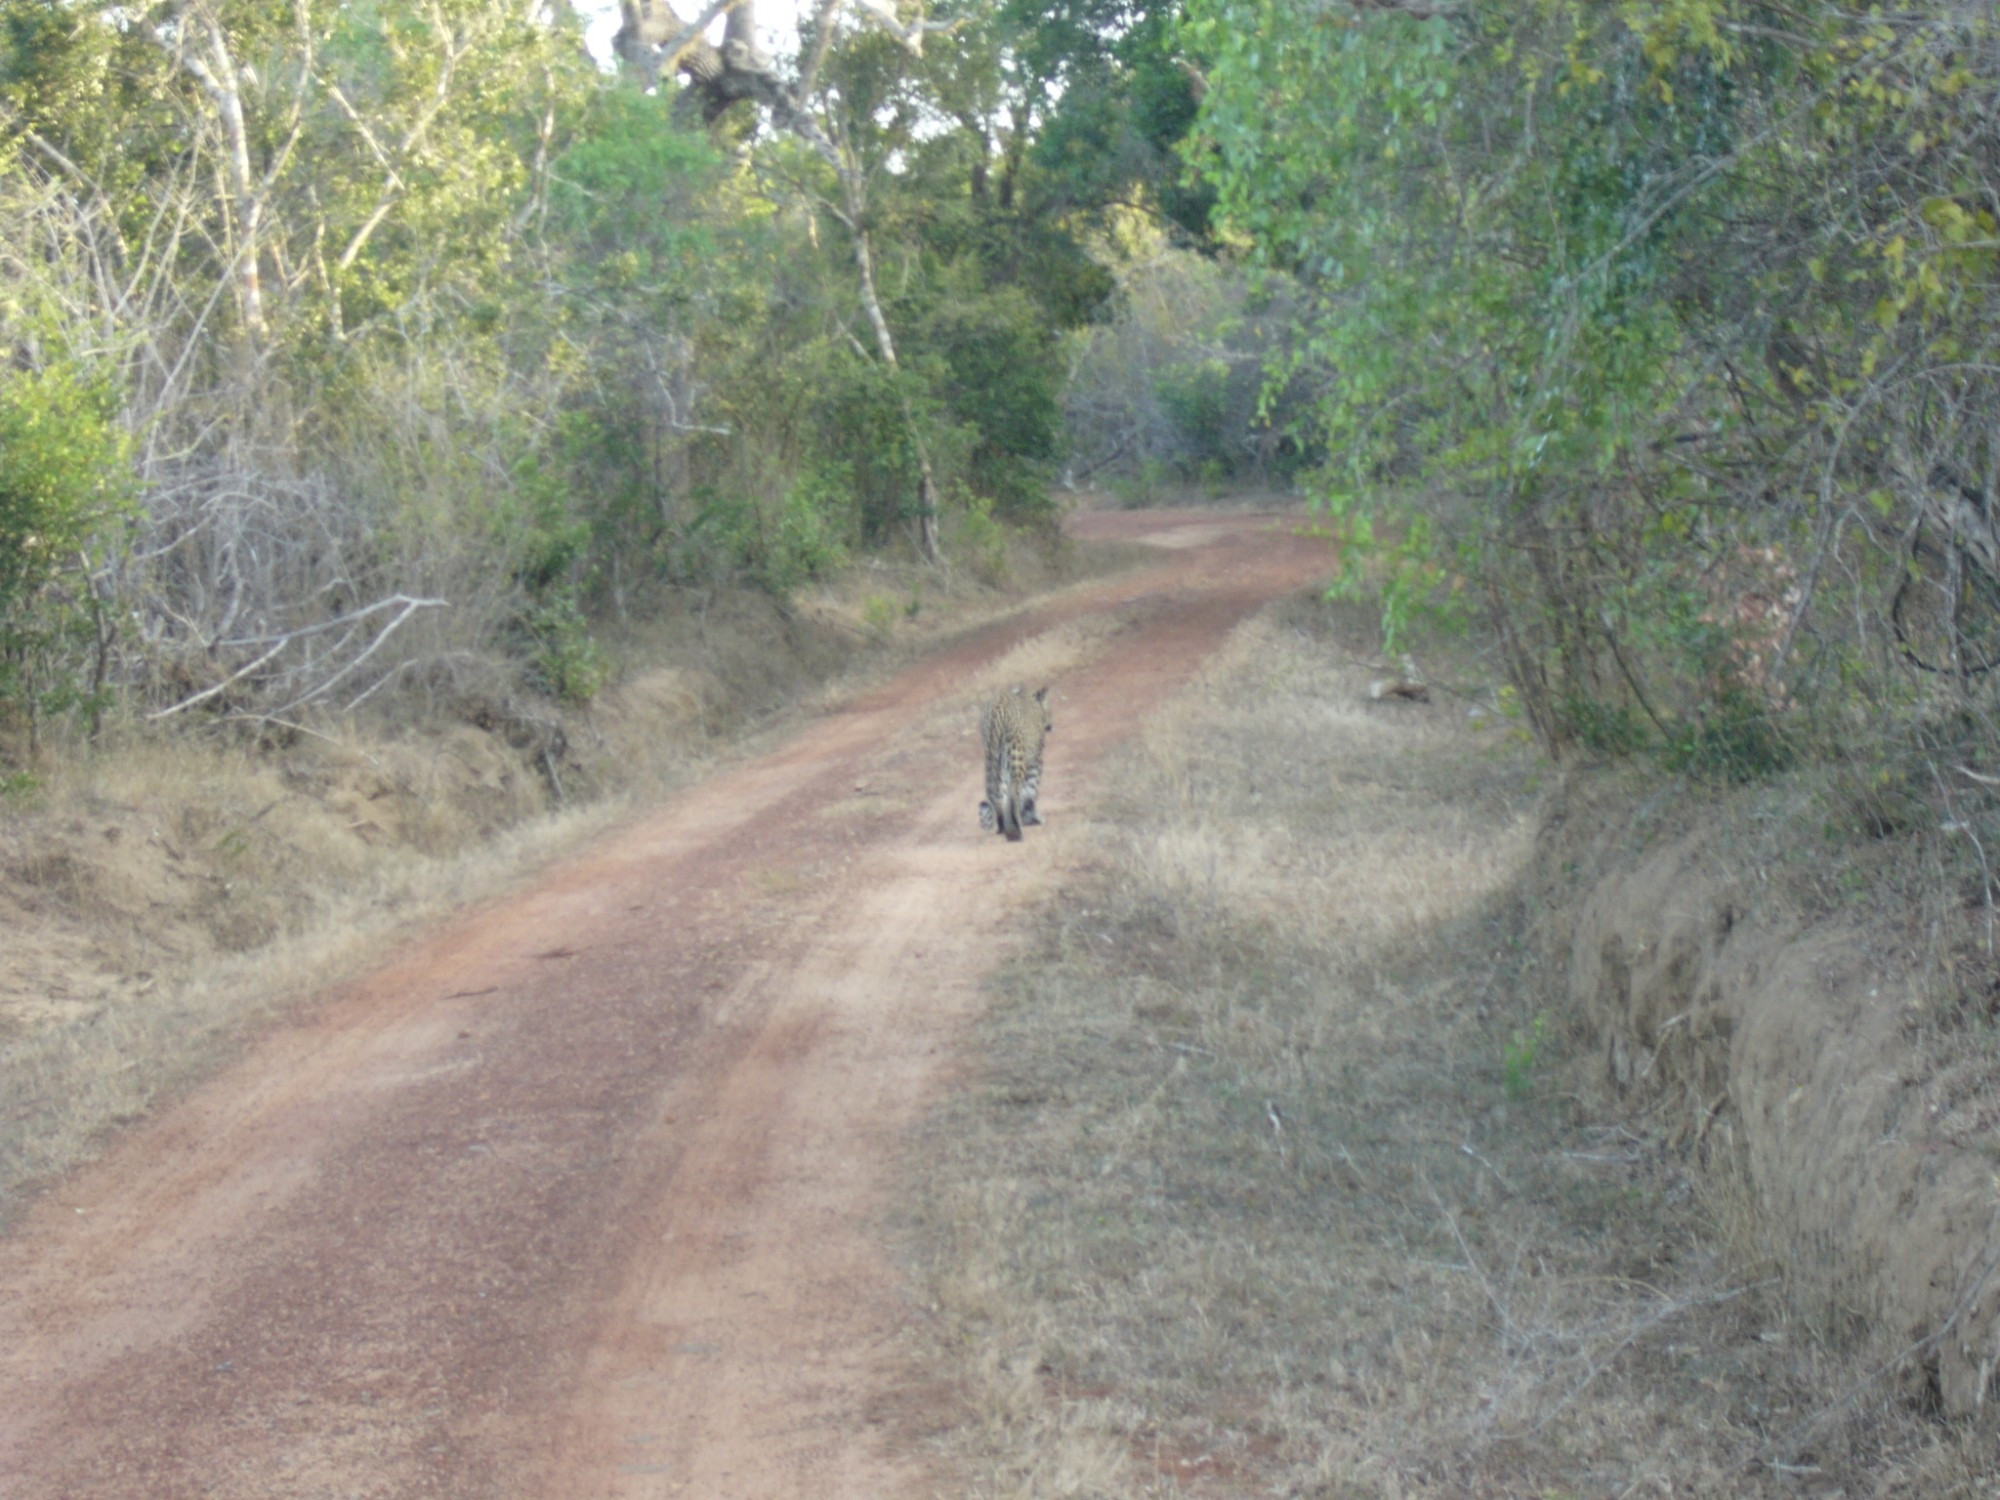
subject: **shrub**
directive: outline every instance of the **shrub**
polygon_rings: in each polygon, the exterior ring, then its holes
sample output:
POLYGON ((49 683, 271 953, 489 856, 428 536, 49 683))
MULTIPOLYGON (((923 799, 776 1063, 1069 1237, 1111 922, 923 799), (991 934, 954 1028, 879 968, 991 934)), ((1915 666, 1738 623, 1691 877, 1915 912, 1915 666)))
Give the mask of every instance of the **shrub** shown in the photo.
POLYGON ((898 615, 904 611, 892 597, 878 593, 870 593, 864 598, 862 612, 863 625, 869 636, 879 642, 887 640, 892 632, 898 615))
POLYGON ((104 635, 112 626, 93 581, 92 551, 110 544, 117 526, 130 515, 134 491, 129 437, 117 421, 118 401, 109 386, 72 367, 59 366, 14 375, 0 385, 0 707, 25 716, 32 734, 41 714, 80 707, 93 714, 104 691, 104 635))
POLYGON ((603 686, 607 671, 605 660, 572 591, 563 588, 529 604, 522 610, 519 621, 530 678, 545 692, 562 701, 578 705, 589 702, 603 686))

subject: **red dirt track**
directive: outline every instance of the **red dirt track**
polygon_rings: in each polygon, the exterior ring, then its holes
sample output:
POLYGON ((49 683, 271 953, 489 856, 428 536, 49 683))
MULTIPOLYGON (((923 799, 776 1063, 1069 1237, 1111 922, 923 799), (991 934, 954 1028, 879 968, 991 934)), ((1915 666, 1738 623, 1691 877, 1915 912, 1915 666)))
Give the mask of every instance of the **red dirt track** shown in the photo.
POLYGON ((0 1248, 0 1500, 168 1500, 172 1497, 885 1497, 959 1492, 909 1432, 925 1401, 897 1347, 913 1311, 876 1232, 903 1130, 951 1074, 955 1050, 1020 904, 1088 852, 1077 828, 1105 758, 1252 610, 1328 570, 1328 551, 1270 515, 1105 513, 1078 518, 1076 534, 1159 542, 1163 561, 987 630, 810 725, 781 750, 700 784, 511 897, 466 914, 268 1036, 188 1099, 131 1130, 104 1159, 51 1190, 0 1248), (1043 805, 1050 822, 1013 846, 978 829, 980 763, 966 680, 1040 631, 1098 614, 1120 622, 1096 653, 1058 678, 1043 805))

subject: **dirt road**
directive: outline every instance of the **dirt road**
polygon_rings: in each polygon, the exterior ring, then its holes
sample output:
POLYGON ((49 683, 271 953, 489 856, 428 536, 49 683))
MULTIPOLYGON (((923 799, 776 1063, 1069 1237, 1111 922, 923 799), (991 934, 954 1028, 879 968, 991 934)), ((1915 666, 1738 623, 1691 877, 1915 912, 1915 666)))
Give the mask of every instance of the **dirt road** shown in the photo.
POLYGON ((472 912, 280 1030, 186 1101, 131 1131, 104 1160, 52 1191, 0 1248, 0 1496, 15 1500, 204 1496, 875 1497, 956 1492, 908 1434, 927 1397, 898 1362, 897 1335, 912 1313, 874 1232, 900 1132, 952 1071, 954 1045, 1022 902, 1085 851, 1066 812, 1088 803, 1105 757, 1255 607, 1325 570, 1326 550, 1266 516, 1086 516, 1078 531, 1158 542, 1162 561, 985 632, 819 720, 782 749, 694 788, 520 895, 472 912), (1050 823, 1012 846, 978 830, 977 688, 1052 664, 1057 718, 1042 802, 1050 823))

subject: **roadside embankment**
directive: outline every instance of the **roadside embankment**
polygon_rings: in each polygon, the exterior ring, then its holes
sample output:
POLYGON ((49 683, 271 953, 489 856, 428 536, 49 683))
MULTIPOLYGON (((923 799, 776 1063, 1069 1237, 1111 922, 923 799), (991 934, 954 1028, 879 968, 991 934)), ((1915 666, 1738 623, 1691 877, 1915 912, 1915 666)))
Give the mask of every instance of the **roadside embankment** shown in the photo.
POLYGON ((1584 1086, 1700 1163, 1746 1244, 1782 1270, 1790 1304, 1888 1382, 1956 1418, 1985 1409, 2000 1356, 2000 1210, 1994 1167, 2000 1148, 2000 1051, 1992 1019, 1994 967, 1980 892, 1955 891, 1940 874, 1918 892, 1855 894, 1864 871, 1817 827, 1821 798, 1791 790, 1742 791, 1690 812, 1685 788, 1638 798, 1609 781, 1577 781, 1553 801, 1536 862, 1545 943, 1584 1041, 1584 1086))
POLYGON ((1490 666, 1461 644, 1431 643, 1429 693, 1393 694, 1368 612, 1300 597, 1247 622, 1196 683, 1152 719, 1082 807, 1091 853, 1021 922, 1027 948, 998 974, 960 1083, 914 1136, 901 1222, 926 1321, 918 1341, 958 1399, 947 1444, 980 1495, 1479 1497, 1507 1495, 1924 1496, 1990 1490, 1991 1432, 1938 1415, 1974 1410, 1990 1344, 1991 1130, 2000 1113, 1990 1021, 1921 1001, 1934 939, 1863 877, 1908 851, 1798 847, 1818 803, 1795 787, 1730 791, 1594 773, 1561 781, 1508 717, 1490 666))
POLYGON ((24 1204, 29 1189, 96 1151, 110 1132, 210 1070, 260 1024, 357 967, 414 924, 511 887, 584 838, 759 743, 817 705, 1049 590, 1128 562, 1132 548, 1021 545, 1004 588, 912 565, 870 563, 784 603, 749 588, 684 594, 645 619, 606 623, 612 679, 587 707, 566 707, 524 690, 503 662, 454 664, 424 687, 355 715, 284 723, 193 712, 155 725, 112 726, 101 745, 45 753, 0 785, 0 1227, 24 1204))

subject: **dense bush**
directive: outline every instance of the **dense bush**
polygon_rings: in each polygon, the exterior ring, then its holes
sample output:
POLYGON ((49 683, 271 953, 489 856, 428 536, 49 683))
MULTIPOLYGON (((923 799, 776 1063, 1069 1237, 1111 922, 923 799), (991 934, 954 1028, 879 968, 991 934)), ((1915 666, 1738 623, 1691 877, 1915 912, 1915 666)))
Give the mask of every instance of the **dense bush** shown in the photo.
POLYGON ((1174 247, 1142 222, 1128 219, 1119 226, 1119 285, 1110 316, 1077 335, 1073 371, 1064 399, 1073 481, 1114 482, 1146 498, 1168 480, 1224 480, 1288 486, 1318 447, 1318 424, 1310 409, 1312 381, 1299 378, 1289 341, 1295 311, 1286 277, 1271 274, 1260 287, 1247 287, 1240 268, 1223 259, 1174 247))
POLYGON ((596 72, 570 11, 541 16, 489 0, 276 10, 227 1, 166 14, 0 0, 0 346, 10 361, 0 543, 0 706, 41 715, 122 692, 143 712, 188 708, 254 718, 355 705, 404 680, 434 684, 478 660, 511 659, 525 684, 566 699, 587 699, 604 677, 592 619, 646 607, 672 587, 738 577, 783 594, 860 550, 932 540, 925 493, 963 513, 963 535, 985 538, 994 517, 1040 522, 1058 443, 1063 331, 1094 314, 1108 284, 1036 182, 1028 128, 1000 137, 1002 32, 990 20, 924 59, 861 26, 843 30, 815 103, 848 152, 841 174, 780 128, 760 137, 735 115, 698 130, 673 98, 596 72), (856 251, 865 232, 902 358, 871 337, 856 251), (116 474, 133 479, 134 525, 121 531, 116 474))
POLYGON ((132 491, 128 437, 118 423, 117 400, 108 385, 67 366, 0 376, 0 705, 25 717, 31 733, 43 715, 80 705, 93 714, 106 680, 103 640, 107 602, 100 592, 106 555, 119 545, 132 491))
POLYGON ((1548 747, 1653 748, 1675 767, 1747 775, 1900 735, 1962 802, 1978 789, 1952 771, 1942 736, 1969 709, 1991 732, 2000 549, 2000 258, 1994 230, 2000 207, 2000 32, 1986 10, 1936 1, 1868 11, 1723 0, 1600 6, 1570 0, 1407 11, 1195 0, 1185 43, 1212 60, 1195 156, 1219 193, 1218 219, 1304 302, 1284 370, 1314 369, 1325 465, 1315 489, 1355 542, 1346 556, 1386 578, 1385 629, 1393 636, 1418 609, 1484 614, 1503 643, 1522 704, 1548 747))

